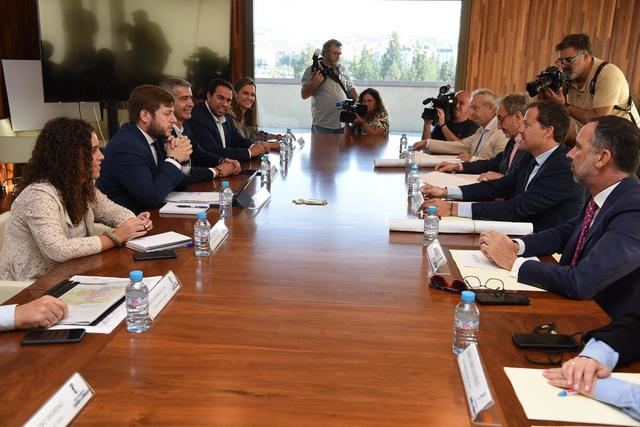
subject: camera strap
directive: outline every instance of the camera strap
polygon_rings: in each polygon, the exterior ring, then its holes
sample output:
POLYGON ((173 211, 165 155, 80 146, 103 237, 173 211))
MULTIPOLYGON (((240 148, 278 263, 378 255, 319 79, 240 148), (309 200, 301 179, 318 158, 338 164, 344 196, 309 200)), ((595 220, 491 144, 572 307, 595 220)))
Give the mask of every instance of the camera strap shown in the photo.
POLYGON ((328 68, 326 75, 337 83, 338 83, 341 88, 345 94, 347 98, 349 98, 349 94, 344 85, 340 79, 338 74, 336 74, 333 68, 328 68))
MULTIPOLYGON (((629 115, 630 119, 635 125, 640 127, 640 121, 636 121, 636 117, 634 117, 633 110, 633 102, 631 94, 631 88, 629 85, 629 96, 626 107, 622 108, 616 105, 614 105, 613 109, 626 112, 629 115)), ((609 62, 604 61, 597 68, 593 78, 590 83, 589 92, 592 97, 595 95, 597 79, 601 71, 609 62)))

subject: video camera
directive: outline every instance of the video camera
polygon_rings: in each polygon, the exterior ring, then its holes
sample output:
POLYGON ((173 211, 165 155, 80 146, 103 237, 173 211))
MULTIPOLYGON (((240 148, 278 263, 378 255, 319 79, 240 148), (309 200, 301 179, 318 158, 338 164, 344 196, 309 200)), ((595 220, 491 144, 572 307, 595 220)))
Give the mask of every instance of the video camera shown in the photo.
POLYGON ((536 80, 526 83, 525 89, 531 97, 535 97, 538 93, 543 92, 546 88, 550 88, 555 91, 562 89, 564 94, 567 94, 569 82, 564 72, 557 67, 551 65, 538 75, 536 76, 536 80))
POLYGON ((454 110, 457 103, 457 99, 454 92, 450 92, 450 85, 447 85, 440 87, 438 96, 435 98, 428 98, 423 101, 423 105, 431 104, 431 108, 424 108, 421 118, 425 120, 437 121, 438 117, 436 109, 437 108, 443 109, 445 116, 445 122, 450 121, 453 117, 454 110))
POLYGON ((341 110, 339 116, 340 122, 347 123, 354 123, 356 118, 356 114, 362 117, 367 113, 368 109, 366 105, 357 103, 352 99, 345 99, 347 100, 340 101, 336 103, 336 107, 341 110))

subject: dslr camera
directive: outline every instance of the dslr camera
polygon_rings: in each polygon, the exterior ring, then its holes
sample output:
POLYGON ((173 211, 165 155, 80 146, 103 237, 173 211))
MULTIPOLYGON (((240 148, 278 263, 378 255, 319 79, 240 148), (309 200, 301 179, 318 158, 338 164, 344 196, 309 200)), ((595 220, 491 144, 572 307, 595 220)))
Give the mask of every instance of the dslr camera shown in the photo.
POLYGON ((544 92, 545 88, 550 88, 555 91, 562 89, 564 94, 566 94, 568 90, 568 86, 569 82, 564 72, 557 67, 551 66, 544 70, 544 71, 537 75, 535 80, 527 83, 525 87, 530 97, 535 97, 539 93, 544 92))
POLYGON ((438 96, 434 98, 428 98, 423 101, 423 105, 431 105, 431 107, 424 108, 421 118, 425 120, 437 121, 438 115, 436 109, 437 108, 443 109, 445 116, 445 122, 449 122, 453 117, 454 110, 457 103, 457 99, 453 91, 450 92, 450 85, 446 85, 441 87, 440 87, 438 96))
POLYGON ((320 49, 316 49, 312 57, 312 62, 311 71, 315 74, 319 69, 324 78, 327 78, 328 68, 322 61, 322 56, 320 56, 320 49))
POLYGON ((357 103, 352 99, 345 99, 347 100, 340 101, 336 103, 336 107, 341 110, 339 116, 340 122, 347 123, 354 123, 356 118, 356 114, 362 117, 367 113, 368 109, 366 105, 357 103))

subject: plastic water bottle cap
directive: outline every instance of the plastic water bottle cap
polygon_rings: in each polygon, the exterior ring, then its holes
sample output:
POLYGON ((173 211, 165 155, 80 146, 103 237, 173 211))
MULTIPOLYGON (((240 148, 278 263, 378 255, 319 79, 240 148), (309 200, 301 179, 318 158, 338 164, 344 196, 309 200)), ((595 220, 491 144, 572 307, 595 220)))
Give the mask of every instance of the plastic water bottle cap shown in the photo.
POLYGON ((203 220, 207 219, 207 215, 206 212, 198 212, 197 216, 199 220, 203 220))
POLYGON ((270 157, 266 154, 265 153, 262 157, 262 160, 268 160, 269 158, 270 157))
POLYGON ((469 304, 474 302, 475 300, 475 296, 474 292, 470 291, 463 291, 461 294, 461 299, 464 303, 469 304))
POLYGON ((222 181, 222 188, 226 188, 229 187, 229 182, 227 181, 222 181))
POLYGON ((131 282, 137 282, 142 281, 143 277, 143 271, 139 270, 134 270, 130 272, 130 276, 129 277, 131 282))
POLYGON ((414 149, 412 145, 410 145, 407 147, 408 151, 414 151, 414 149))
POLYGON ((429 206, 428 209, 428 214, 431 215, 435 215, 437 210, 438 209, 434 206, 429 206))
POLYGON ((415 165, 411 167, 411 172, 414 173, 414 172, 417 173, 418 171, 418 167, 415 165))
POLYGON ((406 134, 404 133, 403 132, 402 137, 406 137, 406 134))
POLYGON ((290 133, 291 132, 291 128, 287 128, 287 131, 285 132, 290 133))

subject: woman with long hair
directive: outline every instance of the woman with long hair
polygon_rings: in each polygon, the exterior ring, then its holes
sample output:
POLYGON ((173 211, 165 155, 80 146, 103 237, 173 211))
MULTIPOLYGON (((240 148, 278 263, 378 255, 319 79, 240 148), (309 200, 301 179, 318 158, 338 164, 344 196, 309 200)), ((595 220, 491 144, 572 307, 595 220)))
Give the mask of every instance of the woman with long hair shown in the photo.
POLYGON ((136 217, 131 211, 111 201, 95 187, 95 180, 99 177, 101 163, 104 158, 98 146, 98 138, 90 125, 81 119, 57 118, 47 122, 37 140, 23 179, 22 190, 12 205, 10 218, 6 228, 4 242, 0 255, 0 279, 13 280, 27 280, 39 277, 57 265, 71 259, 94 254, 123 244, 129 240, 146 234, 153 226, 147 211, 136 217), (116 228, 111 232, 94 236, 94 220, 116 228))
POLYGON ((367 88, 360 93, 359 98, 359 103, 367 106, 367 111, 363 117, 356 114, 356 118, 353 124, 346 124, 345 129, 345 134, 362 135, 369 135, 386 136, 389 132, 389 117, 380 95, 378 91, 372 88, 367 88))

